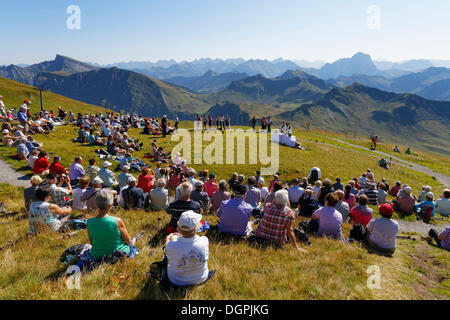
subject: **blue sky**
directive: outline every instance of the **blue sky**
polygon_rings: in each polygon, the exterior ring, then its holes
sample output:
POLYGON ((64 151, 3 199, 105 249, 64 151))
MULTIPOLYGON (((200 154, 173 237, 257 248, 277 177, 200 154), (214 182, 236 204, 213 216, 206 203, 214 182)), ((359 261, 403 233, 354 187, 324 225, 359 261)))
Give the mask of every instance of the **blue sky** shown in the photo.
POLYGON ((374 59, 397 61, 415 58, 450 59, 450 0, 421 1, 415 0, 344 0, 340 1, 322 0, 311 1, 295 0, 176 0, 124 0, 120 1, 92 0, 15 0, 2 3, 0 65, 16 63, 33 63, 52 59, 58 53, 81 60, 105 64, 121 61, 153 61, 161 59, 190 60, 203 57, 222 58, 250 58, 273 59, 279 58, 333 61, 342 57, 348 57, 359 51, 371 54, 374 59), (67 7, 74 4, 81 8, 81 30, 70 30, 66 27, 67 7), (380 9, 380 29, 372 29, 367 26, 367 7, 377 5, 380 9))

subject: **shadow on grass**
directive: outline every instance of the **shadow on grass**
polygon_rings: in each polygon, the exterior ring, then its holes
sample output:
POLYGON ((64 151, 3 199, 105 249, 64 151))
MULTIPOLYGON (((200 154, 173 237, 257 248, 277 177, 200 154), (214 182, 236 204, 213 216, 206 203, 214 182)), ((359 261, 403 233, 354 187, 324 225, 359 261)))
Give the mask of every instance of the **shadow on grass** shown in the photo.
POLYGON ((156 299, 161 300, 176 300, 187 299, 188 295, 196 286, 177 287, 166 283, 160 282, 156 280, 149 276, 145 285, 134 299, 137 300, 152 300, 156 299))

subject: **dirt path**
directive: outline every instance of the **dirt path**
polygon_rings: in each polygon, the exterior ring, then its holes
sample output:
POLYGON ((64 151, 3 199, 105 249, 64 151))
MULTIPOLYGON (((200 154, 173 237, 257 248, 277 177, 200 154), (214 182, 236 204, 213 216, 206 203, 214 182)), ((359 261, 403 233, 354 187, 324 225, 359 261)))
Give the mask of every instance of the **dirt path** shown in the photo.
MULTIPOLYGON (((434 172, 434 171, 424 166, 413 163, 399 158, 383 152, 371 150, 367 148, 357 145, 352 144, 342 140, 335 138, 330 138, 336 141, 356 148, 372 152, 388 158, 392 158, 392 163, 423 173, 436 178, 436 180, 443 184, 446 188, 450 186, 450 176, 434 172)), ((313 143, 325 145, 351 151, 357 153, 363 154, 367 156, 373 157, 378 159, 378 156, 361 151, 356 150, 323 142, 319 142, 312 140, 301 138, 297 138, 298 140, 311 142, 313 143)))
POLYGON ((373 150, 357 145, 335 138, 330 138, 338 142, 357 148, 372 152, 388 158, 392 158, 393 160, 397 160, 396 163, 402 162, 408 165, 413 170, 421 172, 434 177, 446 187, 450 186, 450 176, 445 175, 443 174, 437 173, 427 167, 414 163, 408 161, 397 157, 390 154, 379 151, 373 150))
POLYGON ((29 187, 30 185, 29 181, 30 177, 23 174, 12 169, 8 163, 0 159, 0 183, 5 183, 16 186, 29 187))

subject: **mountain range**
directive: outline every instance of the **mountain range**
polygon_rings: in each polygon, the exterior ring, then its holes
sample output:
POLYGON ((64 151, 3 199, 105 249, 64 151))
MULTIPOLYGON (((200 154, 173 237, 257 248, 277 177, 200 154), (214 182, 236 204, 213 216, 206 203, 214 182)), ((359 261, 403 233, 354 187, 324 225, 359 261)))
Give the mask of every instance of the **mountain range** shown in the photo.
MULTIPOLYGON (((116 68, 100 68, 59 55, 54 60, 26 67, 10 66, 0 68, 3 77, 40 87, 68 97, 121 112, 135 112, 145 116, 161 116, 165 114, 173 118, 176 114, 182 119, 193 119, 195 115, 207 112, 230 114, 233 124, 247 124, 251 117, 272 116, 276 122, 288 119, 296 126, 304 126, 305 121, 311 121, 314 126, 337 132, 380 135, 385 140, 419 147, 436 152, 449 154, 450 102, 433 101, 404 91, 430 96, 449 97, 450 70, 443 68, 429 68, 424 71, 390 79, 378 74, 370 59, 361 54, 353 58, 346 59, 322 67, 324 73, 335 74, 357 71, 354 62, 370 74, 340 76, 336 79, 326 80, 308 73, 301 69, 289 70, 275 77, 269 78, 260 74, 247 76, 242 73, 219 74, 210 70, 197 77, 191 78, 183 77, 170 80, 180 85, 150 77, 138 72, 116 68), (7 73, 12 67, 18 73, 7 73), (387 92, 400 89, 401 93, 387 92)), ((279 60, 275 65, 278 72, 289 65, 285 60, 279 60)), ((219 62, 204 60, 204 64, 209 66, 219 62)), ((254 66, 253 61, 246 66, 254 66)))

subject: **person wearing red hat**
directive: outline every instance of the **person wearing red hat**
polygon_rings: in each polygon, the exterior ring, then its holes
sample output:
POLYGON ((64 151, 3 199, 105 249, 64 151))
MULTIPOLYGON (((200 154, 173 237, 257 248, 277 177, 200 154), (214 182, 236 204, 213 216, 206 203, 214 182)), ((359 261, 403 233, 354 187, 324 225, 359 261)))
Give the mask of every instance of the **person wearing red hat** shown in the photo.
POLYGON ((382 217, 377 219, 371 220, 368 225, 367 228, 369 234, 367 240, 368 246, 378 251, 389 254, 393 254, 395 250, 396 246, 396 237, 399 231, 399 225, 392 217, 394 211, 391 205, 387 203, 385 203, 378 206, 379 211, 382 217))

